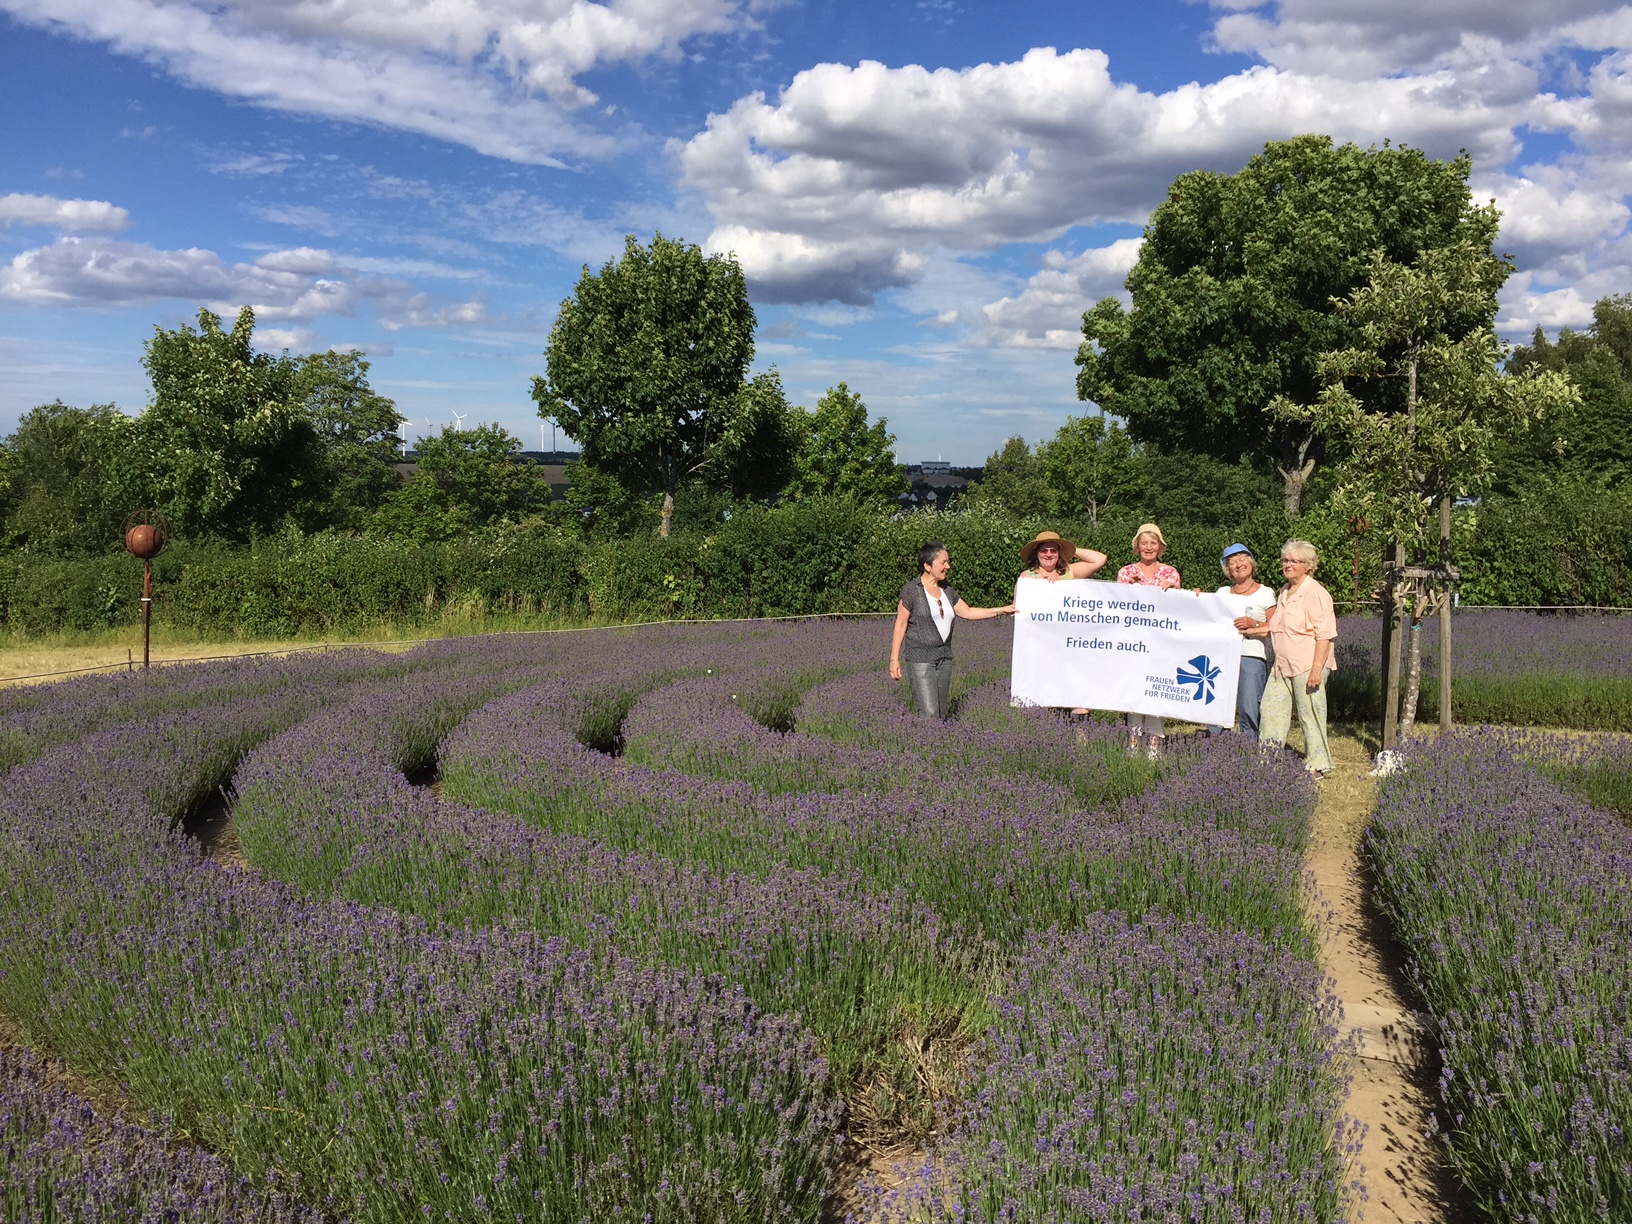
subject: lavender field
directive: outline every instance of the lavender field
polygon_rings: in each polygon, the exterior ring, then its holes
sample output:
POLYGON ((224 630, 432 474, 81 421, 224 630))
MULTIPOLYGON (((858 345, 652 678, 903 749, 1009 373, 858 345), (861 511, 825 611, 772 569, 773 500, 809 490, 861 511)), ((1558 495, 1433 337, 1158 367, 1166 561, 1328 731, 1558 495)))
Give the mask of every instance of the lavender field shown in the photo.
POLYGON ((1377 875, 1377 900, 1407 951, 1410 981, 1435 1022, 1441 1047, 1440 1094, 1449 1154, 1482 1217, 1528 1223, 1632 1219, 1632 826, 1613 808, 1632 791, 1632 746, 1624 739, 1591 742, 1487 729, 1454 733, 1414 750, 1409 769, 1385 781, 1366 845, 1377 875))
POLYGON ((1008 627, 972 624, 961 632, 956 717, 942 725, 916 720, 881 671, 885 640, 875 623, 685 626, 455 641, 389 657, 360 652, 94 679, 0 694, 0 1010, 36 1048, 129 1103, 130 1118, 105 1117, 23 1054, 0 1063, 0 1219, 824 1221, 837 1219, 1335 1221, 1355 1218, 1338 1009, 1315 962, 1301 873, 1316 793, 1297 759, 1226 736, 1180 743, 1160 766, 1125 756, 1116 729, 1007 705, 1008 627), (227 799, 232 838, 212 853, 186 833, 192 817, 227 799), (895 1155, 907 1178, 878 1176, 880 1151, 895 1155))
MULTIPOLYGON (((1455 722, 1554 727, 1623 732, 1632 731, 1632 616, 1621 614, 1542 614, 1512 610, 1463 608, 1454 614, 1452 659, 1453 711, 1455 722)), ((1381 621, 1375 616, 1340 617, 1337 662, 1329 690, 1329 706, 1333 719, 1362 723, 1379 721, 1381 707, 1381 621)), ((1437 616, 1421 626, 1423 671, 1419 717, 1437 720, 1440 643, 1437 616)))

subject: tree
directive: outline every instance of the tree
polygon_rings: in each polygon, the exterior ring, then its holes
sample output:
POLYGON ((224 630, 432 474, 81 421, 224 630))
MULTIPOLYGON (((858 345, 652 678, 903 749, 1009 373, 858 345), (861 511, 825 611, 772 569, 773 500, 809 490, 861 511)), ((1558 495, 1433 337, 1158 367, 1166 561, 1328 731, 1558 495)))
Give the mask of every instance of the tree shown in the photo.
POLYGON ((316 430, 302 409, 297 392, 297 364, 292 358, 252 351, 253 309, 243 307, 230 333, 222 330, 220 318, 204 308, 198 312, 199 331, 184 325, 170 332, 156 326, 144 356, 155 398, 137 420, 132 449, 136 470, 126 510, 151 501, 166 513, 182 533, 241 539, 278 528, 313 492, 321 481, 321 453, 316 430))
POLYGON ((549 498, 549 489, 539 468, 515 459, 522 443, 498 425, 481 425, 465 431, 445 426, 438 436, 420 440, 417 452, 418 471, 414 479, 392 493, 369 522, 373 534, 410 536, 419 539, 443 539, 500 522, 515 522, 540 508, 549 498))
POLYGON ((864 504, 890 505, 911 486, 894 454, 895 439, 884 417, 869 425, 865 402, 842 381, 821 396, 813 413, 796 410, 791 415, 797 439, 792 462, 792 474, 784 494, 794 499, 834 493, 864 504))
POLYGON ((1007 439, 1003 447, 986 459, 981 480, 971 486, 965 496, 973 505, 992 505, 1018 516, 1039 516, 1050 512, 1051 491, 1037 457, 1022 437, 1014 436, 1007 439))
POLYGON ((1547 370, 1567 374, 1580 390, 1580 405, 1548 420, 1545 429, 1532 431, 1502 449, 1496 486, 1506 493, 1517 493, 1536 479, 1552 480, 1561 458, 1571 471, 1616 482, 1632 477, 1632 294, 1603 298, 1594 305, 1594 324, 1583 334, 1563 329, 1554 345, 1538 327, 1531 345, 1515 349, 1505 366, 1511 374, 1547 370))
MULTIPOLYGON (((1305 485, 1326 454, 1326 439, 1315 420, 1268 412, 1272 400, 1312 406, 1321 388, 1319 356, 1353 344, 1352 326, 1332 305, 1364 283, 1375 250, 1408 267, 1424 251, 1467 245, 1490 251, 1499 223, 1494 208, 1474 208, 1468 191, 1469 157, 1439 163, 1413 148, 1335 146, 1329 137, 1307 135, 1269 144, 1234 176, 1199 171, 1180 175, 1150 220, 1137 263, 1126 280, 1133 308, 1107 297, 1084 315, 1078 359, 1078 396, 1126 420, 1134 441, 1211 455, 1231 464, 1243 459, 1275 467, 1282 477, 1286 512, 1298 515, 1305 485)), ((1445 320, 1453 338, 1479 328, 1483 303, 1464 317, 1445 320)), ((1365 389, 1381 406, 1397 406, 1402 392, 1391 383, 1365 389)))
POLYGON ((1052 440, 1038 446, 1037 462, 1048 488, 1049 509, 1056 514, 1072 516, 1085 511, 1091 523, 1098 525, 1102 514, 1113 508, 1137 504, 1147 487, 1147 472, 1143 455, 1119 422, 1101 415, 1088 414, 1067 420, 1052 440))
POLYGON ((622 260, 608 262, 597 274, 584 267, 573 297, 563 301, 546 349, 547 375, 533 379, 533 395, 541 416, 553 418, 583 447, 583 462, 606 473, 632 492, 661 492, 665 496, 661 532, 668 533, 675 493, 688 481, 699 478, 721 486, 754 470, 756 463, 785 461, 785 455, 755 454, 754 446, 771 442, 785 445, 786 436, 765 419, 772 386, 763 382, 751 389, 746 376, 753 357, 755 319, 740 266, 732 255, 704 256, 700 248, 656 236, 648 248, 629 235, 622 260))
MULTIPOLYGON (((721 415, 722 431, 698 469, 695 483, 712 492, 738 498, 767 501, 777 496, 792 478, 798 442, 798 420, 804 414, 787 404, 778 372, 773 369, 754 377, 736 394, 721 415)), ((665 506, 672 521, 672 496, 665 489, 665 506)))
POLYGON ((1149 448, 1143 453, 1148 486, 1143 498, 1143 510, 1157 523, 1178 522, 1237 531, 1274 503, 1278 491, 1274 477, 1244 461, 1231 464, 1209 455, 1190 452, 1172 452, 1149 448))
POLYGON ((81 409, 56 401, 24 412, 15 431, 0 444, 0 544, 9 549, 56 555, 91 555, 115 549, 126 510, 114 493, 122 454, 129 441, 134 423, 110 404, 81 409))
POLYGON ((398 459, 396 433, 403 419, 390 399, 373 391, 368 382, 369 363, 357 351, 326 351, 297 357, 293 394, 320 441, 321 456, 320 487, 314 489, 309 514, 315 525, 360 529, 368 517, 400 483, 392 464, 398 459))
MULTIPOLYGON (((1413 630, 1431 605, 1448 609, 1450 504, 1453 497, 1479 495, 1491 485, 1500 444, 1538 420, 1572 408, 1580 399, 1569 379, 1551 370, 1509 376, 1498 369, 1505 352, 1494 331, 1495 291, 1507 276, 1508 264, 1490 253, 1488 244, 1466 243, 1424 252, 1408 266, 1374 252, 1367 283, 1342 300, 1339 311, 1355 337, 1354 345, 1324 354, 1318 365, 1325 384, 1313 405, 1278 397, 1270 406, 1274 414, 1310 425, 1342 441, 1347 454, 1336 470, 1332 506, 1335 512, 1365 518, 1403 553, 1422 559, 1438 543, 1439 572, 1404 573, 1413 630), (1399 388, 1398 409, 1395 396, 1361 396, 1380 382, 1399 388), (1467 328, 1469 317, 1481 319, 1478 327, 1467 328)), ((1401 734, 1410 732, 1421 679, 1420 634, 1411 633, 1401 734)), ((1442 676, 1448 676, 1449 659, 1442 658, 1442 676)))

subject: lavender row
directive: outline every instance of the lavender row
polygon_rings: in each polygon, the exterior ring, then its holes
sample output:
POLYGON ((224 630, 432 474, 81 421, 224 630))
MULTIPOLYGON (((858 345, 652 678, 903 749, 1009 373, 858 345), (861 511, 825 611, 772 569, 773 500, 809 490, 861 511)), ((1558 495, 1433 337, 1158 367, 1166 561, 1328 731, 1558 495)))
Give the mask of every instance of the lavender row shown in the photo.
POLYGON ((1342 1115, 1343 1079, 1335 1064, 1338 1006, 1313 965, 1243 934, 1160 917, 1135 924, 1117 915, 1096 915, 1077 931, 1034 933, 999 1006, 977 1087, 949 1119, 950 1148, 892 1193, 875 1192, 875 1218, 991 1224, 1007 1221, 1335 1221, 1347 1218, 1352 1198, 1343 1171, 1356 1151, 1358 1132, 1342 1115))
POLYGON ((1632 1217, 1632 831, 1613 814, 1591 807, 1538 773, 1558 750, 1546 740, 1486 730, 1445 736, 1412 752, 1410 771, 1385 783, 1366 846, 1377 868, 1379 902, 1409 951, 1410 977, 1440 1029, 1444 1070, 1441 1079, 1450 1153, 1461 1176, 1488 1215, 1518 1221, 1591 1221, 1632 1217))
POLYGON ((309 900, 249 875, 217 869, 169 827, 178 809, 154 798, 196 793, 256 728, 254 702, 181 715, 160 726, 96 735, 13 770, 0 809, 0 1004, 89 1073, 122 1082, 146 1107, 169 1114, 263 1188, 273 1179, 324 1212, 360 1220, 467 1219, 491 1213, 581 1220, 622 1213, 659 1218, 813 1219, 823 1197, 838 1118, 823 1062, 798 1024, 764 1015, 736 987, 708 976, 605 963, 531 932, 504 928, 436 931, 393 911, 309 900))
POLYGON ((1632 821, 1632 736, 1606 736, 1589 739, 1536 739, 1531 741, 1529 753, 1546 775, 1568 789, 1578 792, 1600 809, 1617 812, 1624 820, 1632 821))
MULTIPOLYGON (((1521 611, 1467 608, 1453 613, 1453 672, 1458 675, 1504 678, 1519 674, 1547 674, 1585 677, 1606 676, 1632 680, 1632 616, 1594 613, 1570 614, 1543 614, 1521 611)), ((1378 671, 1381 657, 1381 622, 1377 616, 1345 616, 1339 619, 1338 666, 1378 671)), ((1424 621, 1421 630, 1425 674, 1437 674, 1439 627, 1437 616, 1424 621)))
MULTIPOLYGON (((275 694, 292 684, 322 684, 334 689, 426 673, 609 666, 629 656, 660 660, 679 655, 694 660, 698 669, 731 661, 712 632, 697 626, 646 626, 578 634, 521 634, 445 640, 421 645, 408 652, 381 652, 355 647, 304 653, 281 659, 247 658, 71 679, 58 684, 0 689, 0 771, 26 760, 51 746, 119 724, 163 716, 199 706, 275 694)), ((850 646, 835 644, 845 629, 834 622, 819 622, 794 631, 803 650, 816 656, 838 656, 850 646)), ((752 663, 774 654, 781 646, 762 630, 741 634, 742 662, 752 663)))
MULTIPOLYGON (((1011 947, 1029 930, 1074 925, 1096 909, 1115 908, 1136 916, 1152 909, 1202 916, 1301 945, 1305 936, 1297 892, 1314 791, 1294 761, 1279 755, 1264 759, 1236 737, 1194 742, 1179 753, 1169 777, 1149 792, 1113 808, 1086 811, 1066 787, 1013 783, 976 765, 938 770, 931 791, 767 793, 749 784, 641 768, 585 747, 578 729, 586 692, 625 693, 633 682, 621 675, 554 683, 515 693, 478 712, 449 737, 440 754, 443 794, 467 803, 511 812, 544 829, 594 838, 619 849, 661 855, 723 871, 764 873, 781 868, 811 868, 854 879, 876 893, 902 890, 963 929, 1011 947)), ((784 738, 729 710, 731 723, 723 735, 776 752, 784 738)), ((1031 711, 1038 735, 1064 738, 1060 752, 1077 751, 1073 730, 1044 713, 1031 711)), ((945 737, 947 758, 957 751, 958 727, 919 723, 922 736, 945 737)), ((865 750, 833 746, 849 762, 865 758, 865 750)), ((701 714, 675 703, 676 720, 701 714)), ((812 738, 808 760, 828 750, 812 738)), ((687 684, 652 694, 669 698, 687 684)), ((880 754, 895 769, 899 754, 880 754)))
MULTIPOLYGON (((625 755, 631 764, 749 782, 767 791, 900 791, 942 795, 965 779, 1003 778, 1009 803, 1066 810, 1138 793, 1155 775, 1148 762, 1128 757, 1109 728, 1089 725, 1074 731, 1051 714, 1039 710, 1020 732, 1005 733, 917 718, 889 691, 889 679, 876 671, 845 677, 813 689, 798 707, 795 729, 785 734, 765 727, 748 711, 739 678, 702 677, 684 680, 648 695, 633 707, 624 726, 625 755)), ((984 793, 979 782, 973 792, 956 797, 974 799, 984 793)))
POLYGON ((681 864, 661 857, 616 851, 592 839, 544 832, 514 818, 446 801, 407 783, 394 764, 401 751, 391 734, 340 742, 343 726, 386 727, 386 709, 433 710, 469 700, 469 692, 417 692, 365 700, 314 718, 250 755, 237 775, 234 823, 250 862, 308 894, 393 907, 444 927, 513 923, 590 948, 603 961, 623 957, 723 974, 768 1011, 797 1012, 817 1035, 838 1084, 886 1124, 911 1127, 924 1102, 916 1099, 911 1052, 902 1040, 909 1030, 957 1044, 977 1034, 988 1016, 983 950, 950 938, 934 911, 899 894, 869 894, 852 874, 778 868, 753 876, 681 864))
POLYGON ((206 1150, 171 1136, 166 1128, 137 1123, 96 1108, 89 1100, 65 1088, 43 1059, 0 1042, 0 1220, 19 1223, 52 1220, 73 1224, 185 1220, 208 1224, 323 1224, 323 1215, 276 1191, 264 1194, 206 1150))

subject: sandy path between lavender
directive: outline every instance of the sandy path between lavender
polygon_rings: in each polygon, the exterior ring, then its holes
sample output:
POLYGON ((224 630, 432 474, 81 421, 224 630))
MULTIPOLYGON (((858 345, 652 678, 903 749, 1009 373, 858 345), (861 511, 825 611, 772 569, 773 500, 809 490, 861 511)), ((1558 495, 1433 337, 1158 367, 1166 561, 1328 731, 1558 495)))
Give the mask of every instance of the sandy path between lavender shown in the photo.
POLYGON ((1345 1027, 1360 1039, 1347 1111, 1367 1127, 1358 1170, 1366 1195, 1361 1207, 1365 1224, 1450 1224, 1463 1218, 1455 1182, 1437 1142, 1424 1136, 1436 1096, 1437 1053, 1419 1018, 1404 1002, 1398 951, 1371 902, 1357 847, 1371 812, 1375 790, 1365 746, 1355 737, 1333 734, 1331 746, 1337 767, 1322 785, 1307 864, 1315 883, 1306 903, 1323 939, 1322 962, 1344 1007, 1345 1027))

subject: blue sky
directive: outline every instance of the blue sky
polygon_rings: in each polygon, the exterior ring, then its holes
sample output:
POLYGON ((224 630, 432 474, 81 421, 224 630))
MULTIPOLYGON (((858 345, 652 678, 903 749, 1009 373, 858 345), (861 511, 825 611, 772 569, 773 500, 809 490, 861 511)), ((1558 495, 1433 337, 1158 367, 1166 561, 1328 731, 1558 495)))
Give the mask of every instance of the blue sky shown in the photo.
POLYGON ((1510 337, 1587 322, 1594 299, 1632 290, 1632 7, 1586 0, 1325 0, 984 4, 955 0, 157 0, 0 0, 0 432, 40 401, 111 402, 138 412, 149 392, 139 359, 150 330, 253 303, 262 348, 360 347, 417 434, 463 415, 502 424, 536 447, 541 429, 528 394, 555 311, 580 273, 655 230, 739 255, 759 314, 758 365, 778 367, 792 400, 807 405, 842 378, 891 423, 901 457, 977 463, 1015 432, 1035 442, 1075 412, 1073 357, 1081 311, 1120 288, 1146 218, 1176 174, 1195 167, 1235 170, 1266 140, 1308 131, 1475 155, 1475 191, 1503 206, 1503 245, 1518 261, 1500 322, 1510 337))

